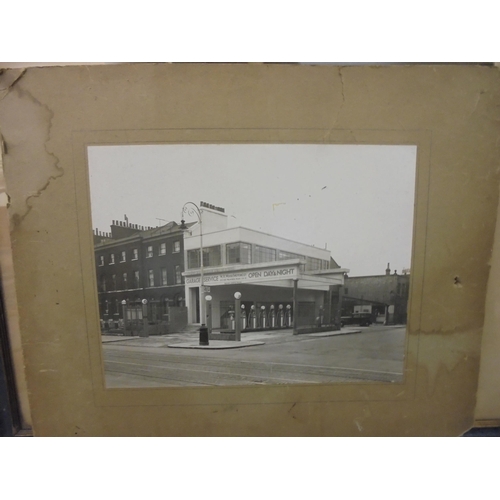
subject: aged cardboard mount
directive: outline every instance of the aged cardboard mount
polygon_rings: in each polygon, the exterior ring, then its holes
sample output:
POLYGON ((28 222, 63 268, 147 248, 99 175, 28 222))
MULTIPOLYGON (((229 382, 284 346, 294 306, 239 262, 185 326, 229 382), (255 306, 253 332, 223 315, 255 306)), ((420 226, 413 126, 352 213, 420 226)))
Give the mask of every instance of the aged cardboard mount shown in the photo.
MULTIPOLYGON (((37 68, 4 71, 0 78, 0 130, 3 142, 2 162, 9 201, 10 243, 3 236, 2 247, 12 246, 15 292, 11 286, 10 310, 19 312, 19 329, 10 328, 25 422, 33 425, 35 435, 145 436, 180 435, 460 435, 474 424, 474 418, 494 419, 496 408, 484 397, 478 414, 476 404, 487 286, 498 202, 498 108, 500 101, 498 68, 482 66, 415 66, 347 67, 280 65, 187 65, 133 64, 128 65, 37 68), (402 384, 337 384, 211 388, 105 389, 95 285, 86 149, 91 144, 224 143, 417 144, 417 179, 405 380, 402 384)), ((7 220, 6 196, 1 215, 7 220)), ((490 333, 486 345, 497 345, 490 333)))

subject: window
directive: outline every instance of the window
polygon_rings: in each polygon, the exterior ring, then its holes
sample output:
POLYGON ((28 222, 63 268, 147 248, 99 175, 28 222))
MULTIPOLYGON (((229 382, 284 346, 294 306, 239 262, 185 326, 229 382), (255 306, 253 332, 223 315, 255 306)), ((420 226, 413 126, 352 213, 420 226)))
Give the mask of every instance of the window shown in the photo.
POLYGON ((150 269, 149 271, 148 269, 148 284, 150 287, 154 287, 154 271, 150 269))
POLYGON ((106 292, 106 278, 107 277, 103 276, 101 278, 101 291, 106 292))
POLYGON ((310 271, 321 270, 322 263, 321 259, 314 258, 310 257, 306 257, 306 270, 310 271))
MULTIPOLYGON (((221 246, 211 246, 203 249, 203 267, 211 267, 221 265, 221 246)), ((188 269, 200 268, 200 249, 188 250, 188 269)))
POLYGON ((147 248, 147 252, 146 257, 149 258, 153 257, 153 246, 148 246, 147 248))
POLYGON ((175 241, 173 244, 173 248, 172 252, 175 253, 179 253, 180 251, 180 241, 175 241))
POLYGON ((255 263, 258 263, 271 262, 276 260, 276 251, 273 249, 256 245, 255 248, 255 263))
POLYGON ((116 290, 116 274, 113 274, 111 278, 112 286, 112 290, 116 290))
POLYGON ((159 255, 166 255, 166 243, 161 243, 159 249, 159 255))
POLYGON ((127 273, 123 273, 122 277, 123 285, 123 289, 125 289, 125 291, 128 287, 127 286, 127 273))
POLYGON ((140 285, 140 275, 138 270, 136 271, 134 271, 134 284, 133 284, 135 288, 138 288, 140 285))
POLYGON ((233 264, 237 263, 246 264, 252 264, 251 251, 251 245, 246 243, 239 243, 226 244, 226 260, 228 264, 233 264))
POLYGON ((347 286, 344 290, 344 294, 347 295, 348 294, 348 290, 347 286))
POLYGON ((138 260, 138 249, 134 248, 133 251, 133 256, 132 260, 138 260))
POLYGON ((203 249, 203 263, 204 267, 208 267, 221 265, 221 246, 213 246, 209 247, 203 249))
POLYGON ((111 253, 110 256, 110 265, 115 264, 115 257, 114 253, 111 253))
POLYGON ((182 283, 181 268, 179 265, 175 266, 175 282, 176 284, 180 284, 182 283))
POLYGON ((122 251, 121 254, 121 262, 126 262, 126 251, 122 251))
POLYGON ((278 253, 278 260, 282 260, 297 259, 304 259, 304 256, 289 252, 287 252, 279 250, 278 253))
POLYGON ((104 266, 104 256, 100 255, 102 256, 99 256, 99 266, 104 266))
POLYGON ((167 285, 167 269, 165 268, 161 268, 161 284, 163 285, 167 285))
POLYGON ((188 260, 188 268, 190 269, 199 268, 200 266, 200 253, 199 249, 196 249, 192 250, 188 250, 187 254, 188 260))

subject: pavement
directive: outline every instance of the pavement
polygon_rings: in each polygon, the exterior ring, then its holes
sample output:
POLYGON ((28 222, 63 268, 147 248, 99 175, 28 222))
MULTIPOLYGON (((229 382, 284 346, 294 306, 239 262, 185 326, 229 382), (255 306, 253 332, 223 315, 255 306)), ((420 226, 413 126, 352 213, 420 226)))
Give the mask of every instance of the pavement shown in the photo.
POLYGON ((137 336, 133 336, 113 335, 102 335, 102 343, 119 342, 130 340, 138 339, 138 337, 137 336))
POLYGON ((246 332, 242 332, 242 341, 234 341, 210 340, 208 346, 199 345, 199 332, 181 332, 158 336, 158 335, 147 337, 112 335, 102 335, 102 343, 122 343, 127 346, 134 347, 164 347, 180 349, 206 349, 210 350, 225 349, 236 349, 262 345, 269 343, 273 344, 284 340, 290 338, 327 337, 359 333, 363 331, 362 329, 350 328, 342 328, 341 330, 302 334, 294 336, 292 329, 286 329, 246 332))
POLYGON ((168 348, 195 349, 236 349, 240 348, 256 346, 265 344, 265 342, 253 341, 230 341, 210 340, 208 345, 199 345, 199 341, 192 341, 174 344, 168 344, 168 348))

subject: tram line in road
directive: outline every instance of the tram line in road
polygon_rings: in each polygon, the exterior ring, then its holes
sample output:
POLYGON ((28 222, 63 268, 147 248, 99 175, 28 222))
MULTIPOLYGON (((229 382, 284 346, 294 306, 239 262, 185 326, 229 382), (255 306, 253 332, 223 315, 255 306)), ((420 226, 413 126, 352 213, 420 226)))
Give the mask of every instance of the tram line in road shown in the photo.
POLYGON ((349 382, 393 382, 402 380, 402 374, 392 372, 351 368, 278 362, 237 360, 226 358, 202 358, 198 356, 183 355, 179 356, 163 356, 153 353, 122 350, 107 350, 105 354, 105 371, 111 373, 122 373, 132 376, 147 377, 165 381, 166 386, 171 381, 176 384, 195 385, 221 385, 256 384, 263 383, 276 384, 333 383, 342 381, 349 382))

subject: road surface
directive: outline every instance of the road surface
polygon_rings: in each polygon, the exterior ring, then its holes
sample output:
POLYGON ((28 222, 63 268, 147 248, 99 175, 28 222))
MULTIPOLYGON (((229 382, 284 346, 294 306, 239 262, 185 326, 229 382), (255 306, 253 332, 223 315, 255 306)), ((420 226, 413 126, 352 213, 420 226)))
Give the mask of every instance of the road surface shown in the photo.
POLYGON ((289 331, 263 334, 259 337, 266 344, 238 349, 205 350, 172 348, 167 346, 183 342, 189 339, 196 340, 197 334, 178 334, 107 343, 103 344, 107 387, 220 386, 258 384, 296 384, 351 382, 401 382, 403 374, 405 339, 405 327, 372 326, 359 329, 360 333, 323 337, 307 334, 293 336, 289 331))

